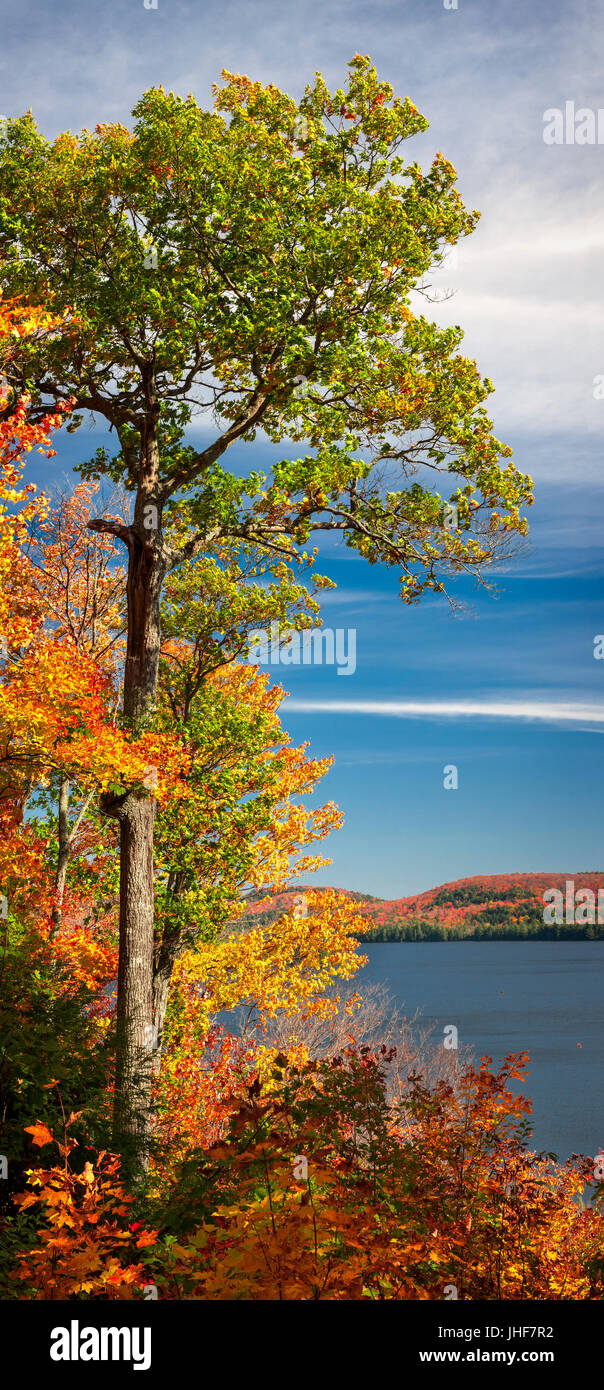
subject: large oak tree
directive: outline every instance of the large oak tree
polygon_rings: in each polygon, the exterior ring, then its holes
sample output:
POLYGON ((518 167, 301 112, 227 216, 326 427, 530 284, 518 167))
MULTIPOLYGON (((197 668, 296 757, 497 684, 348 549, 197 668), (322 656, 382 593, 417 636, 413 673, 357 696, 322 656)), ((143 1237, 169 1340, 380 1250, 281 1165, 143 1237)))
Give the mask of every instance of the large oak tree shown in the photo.
MULTIPOLYGON (((404 157, 405 143, 428 124, 410 101, 397 99, 364 56, 352 60, 346 89, 330 93, 319 75, 299 103, 277 89, 226 73, 212 112, 158 88, 146 92, 134 110, 134 130, 113 123, 46 141, 30 113, 11 121, 0 151, 0 272, 5 292, 60 317, 63 325, 49 340, 27 342, 11 362, 9 412, 27 390, 40 417, 57 403, 74 397, 76 410, 103 418, 118 440, 118 451, 100 450, 88 473, 108 474, 134 494, 131 524, 100 517, 91 525, 122 540, 128 553, 128 634, 122 717, 135 734, 155 720, 162 585, 167 574, 224 538, 248 542, 273 555, 291 556, 315 532, 336 532, 365 557, 397 568, 406 602, 443 587, 454 572, 480 572, 526 527, 519 510, 530 498, 530 481, 515 470, 508 450, 495 439, 483 404, 492 386, 459 351, 461 329, 440 329, 416 311, 419 291, 449 245, 471 232, 478 217, 463 206, 452 165, 439 153, 426 173, 404 157), (235 443, 252 443, 260 430, 275 444, 286 437, 310 452, 277 462, 270 477, 229 469, 226 455, 235 443), (186 426, 199 413, 204 442, 194 442, 186 426)), ((117 1128, 127 1128, 133 1078, 152 1031, 154 794, 139 787, 105 799, 104 811, 119 820, 121 844, 120 956, 118 994, 117 1128)))

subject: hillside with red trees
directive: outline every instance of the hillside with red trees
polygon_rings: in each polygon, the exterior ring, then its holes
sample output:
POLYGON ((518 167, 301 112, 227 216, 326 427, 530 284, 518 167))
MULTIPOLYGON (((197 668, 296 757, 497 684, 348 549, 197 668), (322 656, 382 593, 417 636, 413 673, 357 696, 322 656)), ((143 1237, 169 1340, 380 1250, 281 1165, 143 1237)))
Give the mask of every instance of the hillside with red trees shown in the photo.
MULTIPOLYGON (((599 888, 604 888, 604 871, 572 872, 563 873, 541 872, 473 876, 446 883, 415 895, 388 900, 353 892, 349 894, 367 920, 366 941, 472 939, 599 939, 604 936, 604 920, 598 923, 597 902, 599 888), (594 922, 572 922, 565 908, 563 923, 544 921, 544 894, 553 889, 559 890, 566 905, 567 884, 573 884, 575 896, 587 888, 594 894, 596 909, 594 922)), ((303 913, 306 888, 302 887, 269 898, 259 897, 248 905, 247 920, 273 921, 297 904, 299 916, 303 913)))

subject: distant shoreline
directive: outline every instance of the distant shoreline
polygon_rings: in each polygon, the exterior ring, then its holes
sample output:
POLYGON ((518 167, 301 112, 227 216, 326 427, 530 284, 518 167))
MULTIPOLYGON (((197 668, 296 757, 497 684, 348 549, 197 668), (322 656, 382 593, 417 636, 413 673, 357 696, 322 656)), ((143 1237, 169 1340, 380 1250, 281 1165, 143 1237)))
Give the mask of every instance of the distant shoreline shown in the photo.
POLYGON ((474 943, 497 942, 521 943, 530 942, 566 942, 571 941, 592 942, 604 942, 604 932, 598 936, 588 937, 584 932, 572 934, 556 936, 547 936, 540 934, 521 935, 494 934, 478 936, 471 934, 464 936, 453 934, 442 937, 424 937, 416 939, 405 937, 357 937, 361 945, 386 945, 396 944, 405 945, 457 943, 470 942, 474 943))
POLYGON ((293 911, 304 916, 320 908, 322 894, 340 894, 355 906, 362 921, 357 923, 357 938, 365 944, 454 940, 530 940, 557 941, 604 940, 604 871, 575 871, 563 873, 532 872, 511 874, 479 875, 439 885, 434 888, 405 898, 381 899, 353 890, 320 887, 316 889, 303 884, 276 894, 260 895, 240 921, 246 925, 271 925, 281 914, 293 911))

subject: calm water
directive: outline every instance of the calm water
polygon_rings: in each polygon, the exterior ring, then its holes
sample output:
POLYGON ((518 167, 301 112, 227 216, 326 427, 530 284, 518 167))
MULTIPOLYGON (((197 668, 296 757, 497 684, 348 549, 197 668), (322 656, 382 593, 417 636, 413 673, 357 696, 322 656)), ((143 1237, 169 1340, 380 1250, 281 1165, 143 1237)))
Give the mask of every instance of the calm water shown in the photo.
POLYGON ((562 1160, 575 1151, 593 1155, 604 1145, 604 942, 485 942, 479 943, 445 942, 441 943, 378 944, 365 948, 370 960, 358 979, 384 983, 408 1016, 421 1009, 423 1020, 458 1026, 460 1046, 467 1043, 475 1049, 476 1058, 487 1053, 497 1065, 508 1052, 528 1051, 530 1072, 521 1089, 533 1102, 533 1141, 536 1148, 555 1151, 562 1160))

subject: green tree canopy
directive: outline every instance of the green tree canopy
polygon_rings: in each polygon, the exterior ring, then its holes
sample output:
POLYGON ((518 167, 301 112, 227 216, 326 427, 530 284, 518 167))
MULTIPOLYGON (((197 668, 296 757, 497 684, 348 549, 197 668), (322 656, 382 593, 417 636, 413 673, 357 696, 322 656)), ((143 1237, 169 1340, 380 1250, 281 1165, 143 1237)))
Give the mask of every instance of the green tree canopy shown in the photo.
POLYGON ((144 504, 177 508, 183 534, 166 559, 171 564, 206 547, 216 535, 250 539, 280 551, 307 539, 311 528, 337 530, 366 557, 400 567, 404 597, 411 600, 455 569, 479 570, 514 530, 523 530, 518 508, 530 498, 530 485, 495 438, 483 406, 492 386, 459 351, 461 329, 440 329, 412 311, 409 300, 448 245, 473 231, 479 214, 466 211, 455 185, 455 169, 438 153, 427 173, 401 155, 405 142, 428 125, 409 99, 395 99, 364 56, 351 62, 347 89, 330 94, 320 76, 298 104, 276 88, 227 74, 211 113, 160 88, 145 93, 134 112, 134 131, 114 123, 47 142, 29 114, 10 123, 0 165, 0 258, 6 291, 64 315, 64 329, 31 345, 15 374, 14 387, 33 391, 41 411, 48 402, 74 395, 77 407, 103 416, 117 432, 121 448, 112 460, 102 452, 91 467, 144 491, 144 504), (221 461, 235 440, 251 441, 261 428, 271 441, 306 441, 313 453, 279 462, 272 477, 233 478, 221 461), (185 442, 186 425, 200 411, 208 441, 201 449, 185 442), (457 506, 459 525, 445 526, 445 503, 457 506), (433 486, 443 474, 442 497, 433 486))

